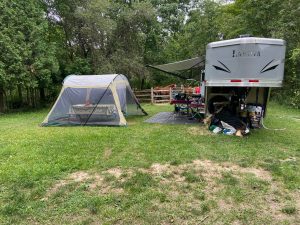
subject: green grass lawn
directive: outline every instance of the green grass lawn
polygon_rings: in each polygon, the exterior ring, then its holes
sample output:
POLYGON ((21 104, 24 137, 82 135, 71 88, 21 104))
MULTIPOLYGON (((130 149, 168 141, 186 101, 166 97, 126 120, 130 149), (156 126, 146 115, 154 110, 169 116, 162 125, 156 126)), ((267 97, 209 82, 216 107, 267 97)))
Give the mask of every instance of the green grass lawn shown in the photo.
POLYGON ((204 126, 147 124, 142 121, 160 111, 169 111, 173 108, 168 105, 159 106, 143 105, 149 116, 128 118, 129 127, 39 127, 49 110, 24 113, 0 115, 0 224, 299 224, 300 188, 300 111, 290 109, 271 103, 265 125, 271 128, 287 128, 282 131, 261 129, 252 131, 250 136, 242 138, 231 136, 210 134, 204 126))

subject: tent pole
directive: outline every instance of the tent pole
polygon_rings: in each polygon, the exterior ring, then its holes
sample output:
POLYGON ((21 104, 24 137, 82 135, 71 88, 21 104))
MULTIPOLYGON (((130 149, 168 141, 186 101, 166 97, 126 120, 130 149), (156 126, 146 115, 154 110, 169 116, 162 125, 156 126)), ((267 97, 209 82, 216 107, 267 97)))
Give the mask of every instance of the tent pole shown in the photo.
POLYGON ((107 87, 105 91, 95 106, 92 111, 89 115, 83 126, 85 126, 89 120, 91 116, 94 112, 97 107, 97 106, 103 98, 107 92, 108 88, 113 82, 117 76, 110 82, 110 83, 107 87))

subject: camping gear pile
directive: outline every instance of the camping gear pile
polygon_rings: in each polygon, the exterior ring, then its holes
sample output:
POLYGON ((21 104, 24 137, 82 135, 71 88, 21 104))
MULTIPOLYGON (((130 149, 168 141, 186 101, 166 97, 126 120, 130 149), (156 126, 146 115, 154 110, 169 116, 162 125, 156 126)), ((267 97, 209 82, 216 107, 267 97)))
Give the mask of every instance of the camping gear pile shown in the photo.
POLYGON ((243 136, 249 133, 250 129, 261 128, 262 126, 262 119, 265 114, 264 106, 259 103, 259 89, 255 88, 246 88, 242 87, 236 88, 234 87, 229 90, 230 95, 226 96, 222 95, 217 95, 211 98, 208 102, 208 112, 211 114, 209 122, 209 129, 214 133, 223 133, 228 135, 232 135, 243 136))
POLYGON ((250 132, 248 125, 237 116, 232 113, 227 107, 222 107, 211 119, 209 130, 210 130, 214 133, 222 133, 228 135, 244 136, 250 132))
POLYGON ((209 119, 209 130, 215 133, 222 133, 228 135, 243 136, 250 133, 250 129, 261 128, 261 123, 263 115, 263 110, 262 106, 251 104, 245 105, 241 103, 238 107, 239 110, 232 106, 233 102, 223 101, 225 102, 213 102, 209 109, 214 111, 211 111, 212 115, 209 119))
POLYGON ((64 80, 62 89, 58 98, 48 115, 42 124, 42 126, 57 126, 86 125, 123 126, 127 125, 125 117, 129 115, 147 115, 140 105, 133 92, 125 75, 117 74, 109 74, 107 75, 71 75, 65 78, 64 80))

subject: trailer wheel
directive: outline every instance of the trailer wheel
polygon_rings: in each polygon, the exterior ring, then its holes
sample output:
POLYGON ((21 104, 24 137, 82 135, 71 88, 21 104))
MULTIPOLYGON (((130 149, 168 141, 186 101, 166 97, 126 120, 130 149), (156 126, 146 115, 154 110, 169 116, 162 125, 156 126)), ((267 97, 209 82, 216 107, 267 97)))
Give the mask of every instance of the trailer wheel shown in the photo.
POLYGON ((221 95, 218 95, 213 97, 209 100, 208 105, 208 110, 210 114, 214 114, 215 113, 217 109, 215 105, 215 103, 222 102, 226 102, 230 100, 226 97, 221 95))

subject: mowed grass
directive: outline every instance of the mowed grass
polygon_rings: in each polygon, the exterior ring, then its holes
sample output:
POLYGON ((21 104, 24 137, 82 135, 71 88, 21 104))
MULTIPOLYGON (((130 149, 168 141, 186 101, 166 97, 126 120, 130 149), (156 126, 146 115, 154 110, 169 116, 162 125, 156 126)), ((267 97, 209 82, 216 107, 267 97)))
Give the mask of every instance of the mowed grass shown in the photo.
POLYGON ((279 131, 262 129, 252 131, 251 135, 243 138, 221 135, 211 135, 204 126, 147 124, 142 121, 160 111, 171 111, 172 107, 168 105, 156 106, 144 105, 145 110, 149 113, 149 117, 130 117, 128 127, 39 127, 49 110, 0 115, 0 224, 233 224, 299 224, 300 150, 300 112, 271 102, 264 124, 271 128, 287 128, 279 131))

